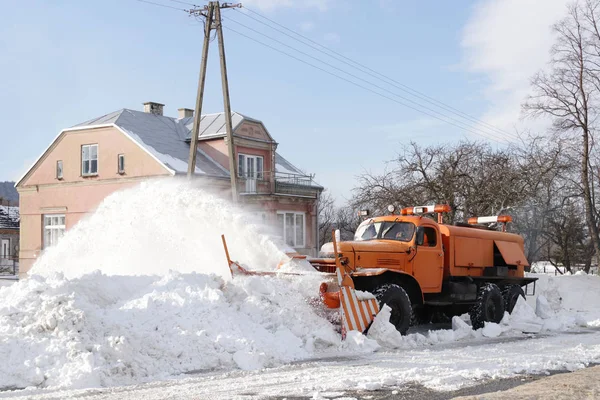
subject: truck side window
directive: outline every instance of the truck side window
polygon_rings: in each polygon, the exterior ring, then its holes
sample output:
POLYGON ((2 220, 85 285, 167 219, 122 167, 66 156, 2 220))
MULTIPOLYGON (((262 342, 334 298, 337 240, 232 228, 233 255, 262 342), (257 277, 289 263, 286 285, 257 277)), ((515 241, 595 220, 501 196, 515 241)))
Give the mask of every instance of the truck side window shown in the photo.
POLYGON ((437 244, 437 237, 436 230, 432 227, 419 227, 419 230, 422 230, 423 234, 423 242, 418 244, 422 246, 431 247, 435 247, 437 244))

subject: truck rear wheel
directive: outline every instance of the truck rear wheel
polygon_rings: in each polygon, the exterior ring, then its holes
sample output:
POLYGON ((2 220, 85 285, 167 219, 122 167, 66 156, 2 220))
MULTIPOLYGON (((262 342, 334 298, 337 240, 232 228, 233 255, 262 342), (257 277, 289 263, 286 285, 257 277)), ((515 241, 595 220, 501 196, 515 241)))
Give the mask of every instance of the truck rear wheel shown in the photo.
POLYGON ((409 296, 401 286, 394 284, 384 284, 377 288, 374 293, 381 308, 386 303, 391 309, 390 321, 402 335, 405 335, 411 324, 412 312, 412 308, 409 296))
POLYGON ((478 329, 483 327, 485 322, 490 322, 499 323, 503 317, 505 308, 502 293, 497 285, 489 283, 480 288, 476 303, 471 309, 469 313, 473 328, 474 329, 478 329))
POLYGON ((515 306, 520 295, 525 299, 525 293, 520 285, 513 284, 505 287, 503 291, 503 297, 505 305, 505 311, 512 313, 515 306))

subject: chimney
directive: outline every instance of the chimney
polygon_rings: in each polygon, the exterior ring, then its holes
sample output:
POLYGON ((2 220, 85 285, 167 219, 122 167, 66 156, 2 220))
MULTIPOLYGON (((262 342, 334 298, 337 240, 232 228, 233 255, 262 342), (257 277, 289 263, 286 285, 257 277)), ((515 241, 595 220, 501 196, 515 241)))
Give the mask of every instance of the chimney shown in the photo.
POLYGON ((178 119, 188 118, 189 117, 193 117, 194 113, 194 111, 193 109, 183 108, 179 108, 178 111, 178 119))
POLYGON ((149 113, 150 113, 161 116, 163 115, 163 110, 164 104, 157 103, 153 102, 147 102, 142 104, 144 104, 144 112, 149 113))

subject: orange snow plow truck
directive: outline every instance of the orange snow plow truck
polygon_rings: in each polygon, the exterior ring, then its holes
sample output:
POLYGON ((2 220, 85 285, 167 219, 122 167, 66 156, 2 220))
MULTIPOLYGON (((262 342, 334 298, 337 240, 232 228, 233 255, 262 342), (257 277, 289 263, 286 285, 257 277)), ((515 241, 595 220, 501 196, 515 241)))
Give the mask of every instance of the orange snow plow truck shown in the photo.
MULTIPOLYGON (((357 229, 354 240, 336 243, 337 253, 324 254, 327 258, 309 260, 315 268, 323 272, 335 272, 336 261, 351 278, 356 291, 373 293, 381 307, 386 303, 391 309, 390 322, 404 335, 411 324, 428 323, 435 316, 446 318, 469 313, 472 324, 475 329, 483 327, 485 321, 500 323, 505 311, 511 312, 519 296, 525 297, 524 287, 535 282, 536 278, 525 277, 524 268, 529 265, 524 253, 523 237, 505 232, 506 223, 512 221, 510 216, 470 218, 468 222, 451 225, 441 224, 441 214, 451 210, 447 205, 404 208, 400 214, 375 217, 364 220, 357 229), (503 222, 503 231, 492 230, 481 224, 503 222), (433 213, 438 214, 438 223, 424 215, 433 213)), ((336 287, 326 288, 323 297, 326 304, 335 307, 336 287)), ((321 252, 330 250, 326 244, 321 252)))
MULTIPOLYGON (((391 215, 367 218, 359 226, 352 241, 337 241, 334 233, 332 242, 322 246, 320 257, 306 259, 315 269, 323 274, 325 282, 320 286, 320 297, 327 308, 339 308, 342 322, 341 330, 343 338, 351 330, 366 332, 376 315, 384 304, 391 308, 390 322, 404 335, 411 325, 431 322, 435 318, 448 319, 456 315, 469 314, 474 330, 483 327, 485 322, 500 322, 505 311, 511 312, 520 296, 525 297, 524 287, 532 283, 534 292, 536 278, 525 277, 524 268, 529 265, 524 253, 524 242, 521 236, 505 232, 506 223, 511 221, 511 216, 502 216, 470 218, 467 223, 442 224, 442 213, 451 211, 448 205, 403 208, 398 216, 391 207, 391 215), (503 231, 487 228, 487 223, 503 223, 503 231), (429 214, 437 214, 437 221, 425 217, 429 214)), ((249 271, 230 259, 226 243, 222 238, 231 272, 254 275, 277 275, 281 272, 261 272, 249 271)), ((296 254, 290 258, 307 258, 296 254)))

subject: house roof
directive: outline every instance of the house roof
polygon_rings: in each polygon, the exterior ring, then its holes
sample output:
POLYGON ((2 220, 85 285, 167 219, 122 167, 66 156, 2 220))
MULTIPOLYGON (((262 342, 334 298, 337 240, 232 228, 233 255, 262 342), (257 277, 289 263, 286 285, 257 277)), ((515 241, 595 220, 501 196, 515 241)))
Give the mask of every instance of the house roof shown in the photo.
MULTIPOLYGON (((130 109, 121 109, 105 115, 83 122, 65 130, 69 131, 104 126, 115 126, 174 174, 183 174, 187 172, 191 133, 193 122, 193 117, 179 119, 130 109)), ((204 140, 225 136, 225 122, 224 113, 202 115, 199 139, 204 140)), ((229 171, 218 163, 202 150, 198 148, 197 155, 196 174, 222 178, 229 178, 229 171)), ((276 153, 275 172, 285 174, 305 174, 276 153)), ((265 128, 261 121, 246 116, 237 112, 232 112, 232 123, 234 131, 244 120, 260 124, 265 128)), ((18 185, 29 172, 19 180, 18 185)))
POLYGON ((4 206, 0 205, 0 229, 15 229, 15 230, 19 229, 20 223, 19 207, 9 206, 4 206))

